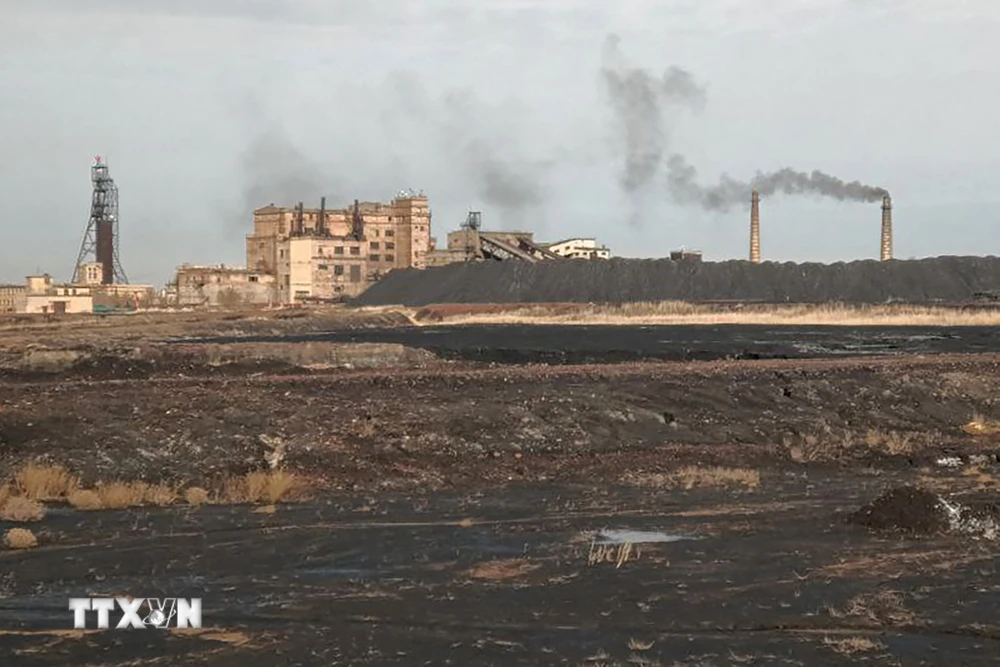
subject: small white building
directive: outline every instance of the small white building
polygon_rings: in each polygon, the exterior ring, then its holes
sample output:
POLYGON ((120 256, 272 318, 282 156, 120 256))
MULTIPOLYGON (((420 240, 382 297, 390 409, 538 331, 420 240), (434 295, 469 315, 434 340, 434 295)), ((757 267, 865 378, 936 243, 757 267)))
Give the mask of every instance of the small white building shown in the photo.
POLYGON ((51 276, 47 274, 27 277, 27 290, 25 298, 25 313, 46 314, 93 313, 93 297, 90 286, 80 285, 54 284, 51 276))
POLYGON ((547 249, 554 253, 567 258, 582 259, 609 259, 611 255, 610 249, 604 246, 599 246, 595 238, 572 238, 553 243, 547 245, 547 249))

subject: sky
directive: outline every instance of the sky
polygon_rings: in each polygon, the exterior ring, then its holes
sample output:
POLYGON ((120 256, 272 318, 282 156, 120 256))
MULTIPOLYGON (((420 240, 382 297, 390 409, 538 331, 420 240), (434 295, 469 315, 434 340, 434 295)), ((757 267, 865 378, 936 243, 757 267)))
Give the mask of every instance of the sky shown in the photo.
MULTIPOLYGON (((787 168, 825 173, 890 191, 894 206, 895 253, 898 258, 996 253, 1000 238, 1000 122, 1000 4, 985 0, 476 0, 0 0, 0 184, 5 216, 0 228, 0 282, 16 282, 39 270, 69 280, 89 214, 91 161, 104 155, 120 191, 121 261, 131 282, 164 284, 180 263, 242 265, 254 208, 270 203, 345 206, 354 199, 387 201, 402 189, 422 190, 430 197, 434 234, 440 241, 473 210, 481 210, 486 229, 532 229, 541 241, 594 235, 618 256, 659 257, 679 248, 702 250, 707 260, 747 257, 749 203, 719 210, 680 200, 668 185, 667 158, 681 154, 705 185, 787 168), (698 99, 670 97, 658 87, 668 71, 681 72, 698 99), (608 87, 609 66, 625 80, 651 87, 625 95, 608 87), (636 149, 648 160, 638 182, 626 173, 636 149)), ((764 260, 836 262, 878 257, 880 205, 777 193, 760 204, 764 260)))

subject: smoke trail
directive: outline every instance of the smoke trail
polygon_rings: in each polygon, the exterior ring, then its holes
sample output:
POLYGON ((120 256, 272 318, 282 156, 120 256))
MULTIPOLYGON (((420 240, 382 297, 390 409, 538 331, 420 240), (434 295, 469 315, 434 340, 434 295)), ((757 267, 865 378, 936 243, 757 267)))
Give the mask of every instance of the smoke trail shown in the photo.
POLYGON ((716 185, 702 185, 697 180, 697 171, 682 155, 674 154, 667 161, 667 177, 668 191, 677 203, 698 205, 707 210, 724 211, 745 203, 754 187, 764 197, 776 194, 823 196, 843 201, 876 202, 889 192, 883 188, 865 184, 858 181, 848 182, 818 170, 808 173, 786 168, 770 173, 759 172, 748 182, 737 181, 724 174, 716 185))
POLYGON ((703 109, 706 98, 705 90, 694 79, 690 73, 677 67, 670 67, 658 78, 645 69, 629 66, 620 48, 620 38, 612 33, 606 38, 603 50, 601 77, 604 89, 612 108, 624 151, 624 162, 620 182, 622 189, 631 196, 651 183, 662 164, 670 143, 670 129, 666 113, 668 107, 685 108, 698 112, 703 109))

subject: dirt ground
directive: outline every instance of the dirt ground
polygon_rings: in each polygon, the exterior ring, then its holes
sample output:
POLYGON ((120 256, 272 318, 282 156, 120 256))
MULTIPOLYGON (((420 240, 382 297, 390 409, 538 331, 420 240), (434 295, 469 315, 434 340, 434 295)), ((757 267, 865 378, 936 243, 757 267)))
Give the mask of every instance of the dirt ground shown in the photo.
MULTIPOLYGON (((961 345, 969 331, 939 331, 949 347, 873 355, 861 352, 806 359, 643 360, 618 363, 496 364, 391 339, 387 326, 407 324, 389 312, 348 312, 321 316, 161 319, 81 323, 23 322, 0 331, 0 481, 30 462, 63 463, 88 485, 117 479, 213 487, 228 476, 266 469, 267 448, 280 441, 286 453, 281 466, 309 481, 308 499, 266 511, 242 504, 85 511, 50 502, 46 518, 30 525, 40 544, 29 551, 0 550, 0 655, 2 664, 579 665, 987 665, 1000 650, 995 534, 959 531, 944 512, 929 519, 912 508, 990 507, 998 488, 1000 355, 961 345), (73 631, 67 598, 93 595, 202 597, 205 627, 200 631, 73 631), (606 545, 609 530, 640 531, 606 545)), ((465 348, 476 349, 482 333, 469 328, 465 348)), ((0 521, 0 532, 22 524, 0 521)))

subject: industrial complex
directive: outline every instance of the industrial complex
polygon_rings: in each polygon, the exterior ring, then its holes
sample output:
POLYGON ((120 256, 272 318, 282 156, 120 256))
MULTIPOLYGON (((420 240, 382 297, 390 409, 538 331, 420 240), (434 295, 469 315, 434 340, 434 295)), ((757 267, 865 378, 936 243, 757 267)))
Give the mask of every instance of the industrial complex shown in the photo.
MULTIPOLYGON (((160 292, 151 285, 129 285, 119 254, 118 189, 105 162, 98 156, 91 165, 92 196, 90 214, 70 282, 61 284, 47 274, 28 276, 23 284, 0 286, 0 313, 76 313, 139 308, 152 305, 182 307, 278 306, 284 305, 337 302, 356 297, 394 270, 434 268, 462 262, 502 261, 529 262, 599 261, 612 258, 611 250, 591 237, 568 238, 554 242, 539 242, 532 231, 485 230, 481 211, 470 211, 458 228, 448 232, 441 246, 432 234, 432 216, 429 199, 423 192, 400 191, 389 202, 355 202, 345 208, 327 208, 326 199, 321 197, 318 208, 306 208, 302 201, 290 207, 271 203, 253 211, 251 230, 245 238, 246 266, 180 264, 174 281, 160 292)), ((757 265, 762 261, 761 242, 760 193, 755 187, 750 194, 749 262, 757 265)), ((892 260, 892 203, 888 194, 883 195, 879 259, 892 260)), ((679 250, 671 252, 670 260, 690 262, 703 259, 699 251, 679 250)))

